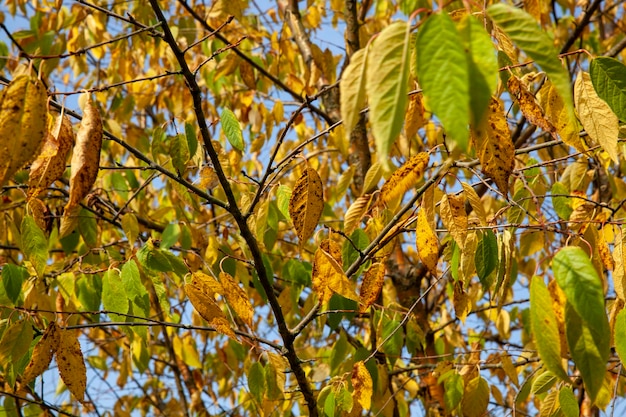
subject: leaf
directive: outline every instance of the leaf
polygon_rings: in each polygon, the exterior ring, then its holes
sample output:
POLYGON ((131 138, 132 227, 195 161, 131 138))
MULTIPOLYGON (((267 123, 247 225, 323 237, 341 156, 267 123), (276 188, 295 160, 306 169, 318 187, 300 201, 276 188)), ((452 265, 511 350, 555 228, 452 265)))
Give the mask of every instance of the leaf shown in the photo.
POLYGON ((224 294, 225 290, 222 284, 212 277, 200 271, 197 271, 192 274, 190 281, 190 285, 191 284, 198 287, 204 293, 209 297, 215 298, 216 294, 219 295, 224 294))
POLYGON ((340 105, 344 128, 346 136, 349 137, 351 132, 358 122, 360 115, 360 111, 365 105, 366 93, 366 75, 368 46, 355 52, 350 58, 350 60, 342 75, 339 86, 340 90, 340 105))
POLYGON ((369 207, 372 198, 372 194, 364 194, 356 199, 349 207, 345 214, 344 221, 344 232, 349 235, 356 229, 364 215, 367 211, 369 207))
POLYGON ((260 403, 262 402, 263 396, 266 390, 265 383, 265 377, 263 367, 260 362, 254 362, 250 367, 248 371, 247 376, 248 388, 255 399, 260 403))
POLYGON ((226 137, 233 148, 241 152, 245 151, 245 146, 242 133, 241 127, 239 121, 233 112, 229 108, 224 108, 220 117, 220 120, 222 128, 226 137))
POLYGON ((626 301, 626 242, 624 238, 624 228, 617 228, 615 235, 614 248, 613 252, 614 268, 612 275, 613 284, 617 297, 623 301, 626 301))
POLYGON ((559 392, 559 404, 564 417, 578 417, 580 414, 580 412, 577 398, 573 392, 571 387, 567 386, 562 386, 559 392))
POLYGON ((456 317, 464 324, 467 316, 471 309, 471 301, 469 298, 468 294, 464 291, 463 286, 463 281, 459 280, 452 284, 454 288, 453 299, 453 304, 456 317))
POLYGON ((437 265, 439 257, 439 247, 437 235, 431 226, 425 208, 418 211, 416 231, 416 245, 420 260, 432 275, 437 276, 437 265))
POLYGON ((311 237, 318 223, 322 213, 324 205, 323 187, 321 179, 317 171, 312 168, 307 168, 295 184, 289 203, 289 213, 297 233, 300 242, 303 243, 311 237))
POLYGON ((548 370, 565 381, 570 380, 567 374, 564 370, 561 363, 562 352, 557 319, 553 307, 553 301, 543 280, 543 278, 535 276, 531 281, 530 292, 530 317, 532 333, 541 359, 548 370))
POLYGON ((472 131, 472 137, 477 154, 480 161, 483 173, 494 180, 501 192, 506 196, 508 195, 509 185, 509 179, 513 170, 515 158, 515 150, 511 135, 504 113, 504 109, 500 100, 492 97, 485 117, 482 124, 476 127, 472 131))
POLYGON ((618 149, 619 119, 604 100, 600 98, 594 89, 589 73, 582 71, 578 72, 574 86, 574 99, 579 118, 583 127, 593 142, 600 145, 608 154, 611 159, 616 163, 618 162, 618 149))
POLYGON ((387 204, 396 199, 403 196, 405 192, 416 185, 418 181, 422 178, 428 164, 429 156, 428 152, 421 152, 411 158, 398 169, 394 171, 390 178, 386 181, 381 190, 381 199, 383 203, 387 204))
POLYGON ((292 189, 285 185, 280 185, 277 190, 277 206, 279 210, 287 220, 291 220, 289 212, 289 204, 292 194, 292 189))
POLYGON ((39 79, 25 74, 15 77, 4 91, 2 101, 0 105, 0 156, 0 187, 8 180, 23 166, 34 159, 40 149, 45 138, 47 125, 46 105, 47 101, 46 89, 39 79))
POLYGON ((467 148, 468 134, 468 125, 470 121, 470 76, 468 66, 468 57, 463 46, 463 41, 454 23, 447 13, 438 13, 430 16, 419 30, 416 43, 417 59, 417 71, 419 82, 429 106, 442 124, 447 134, 464 152, 467 148))
POLYGON ((59 238, 69 235, 76 225, 76 219, 71 218, 78 213, 76 209, 81 201, 90 191, 97 177, 99 169, 99 163, 103 134, 102 120, 98 111, 89 94, 85 93, 81 98, 82 102, 83 116, 77 135, 76 142, 71 161, 71 172, 69 198, 65 208, 60 228, 59 238))
POLYGON ((557 415, 560 410, 559 406, 558 397, 558 391, 552 391, 547 394, 543 400, 540 407, 540 411, 537 417, 551 417, 557 415))
POLYGON ((193 158, 197 151, 198 147, 198 142, 195 128, 193 124, 186 122, 185 125, 185 136, 187 140, 187 147, 189 151, 190 157, 193 158))
POLYGON ((486 380, 479 376, 467 382, 461 406, 464 417, 480 417, 484 415, 487 410, 489 402, 489 386, 486 380))
POLYGON ((17 363, 28 351, 33 338, 33 333, 32 322, 22 319, 14 322, 9 325, 4 332, 0 341, 0 364, 5 370, 10 363, 17 363))
POLYGON ((252 326, 254 311, 250 302, 248 295, 244 289, 242 289, 231 275, 225 272, 221 272, 219 276, 223 289, 223 294, 227 302, 230 306, 243 321, 245 323, 250 327, 252 326))
POLYGON ((558 380, 556 376, 550 371, 546 371, 533 380, 531 391, 534 395, 539 395, 548 392, 554 385, 558 380))
POLYGON ((32 264, 39 277, 43 277, 46 267, 48 256, 47 238, 43 232, 38 226, 35 221, 31 216, 26 216, 22 219, 21 230, 22 249, 25 255, 32 264))
POLYGON ((23 386, 27 385, 46 370, 50 364, 60 344, 60 330, 55 322, 50 322, 42 336, 33 349, 31 359, 26 368, 22 376, 21 383, 23 386))
POLYGON ((578 121, 572 118, 568 111, 562 98, 557 92, 556 87, 548 79, 540 90, 541 96, 541 103, 548 119, 555 128, 562 140, 568 145, 573 147, 580 152, 584 152, 586 148, 579 134, 578 121))
POLYGON ((369 410, 371 407, 371 400, 374 395, 372 378, 363 361, 359 361, 354 364, 351 377, 352 385, 354 389, 352 396, 353 400, 359 403, 363 410, 369 410))
POLYGON ((422 98, 423 98, 421 93, 411 94, 405 116, 405 136, 410 139, 415 136, 420 128, 424 127, 426 121, 425 118, 425 111, 422 98))
POLYGON ((381 292, 384 283, 385 271, 385 267, 384 262, 377 262, 372 264, 365 274, 360 290, 360 301, 359 312, 365 312, 378 298, 381 292))
POLYGON ((75 137, 70 120, 65 116, 58 115, 56 119, 55 123, 51 130, 48 132, 40 154, 30 167, 28 196, 36 196, 58 179, 61 178, 66 168, 66 164, 67 156, 75 141, 75 137))
POLYGON ((571 199, 567 197, 563 197, 570 194, 569 190, 563 183, 559 182, 555 182, 552 186, 551 191, 553 206, 557 215, 564 220, 568 220, 573 212, 572 206, 571 199))
POLYGON ((172 160, 172 164, 176 170, 180 175, 184 174, 186 169, 187 163, 191 157, 190 152, 188 146, 188 142, 186 137, 182 135, 175 135, 170 137, 169 155, 171 155, 172 160))
POLYGON ((192 283, 186 283, 184 289, 191 303, 200 316, 211 326, 215 328, 216 331, 232 338, 238 339, 232 329, 228 320, 215 301, 212 295, 208 294, 205 289, 192 283))
POLYGON ((594 88, 600 98, 604 100, 622 122, 626 122, 626 67, 622 63, 615 59, 607 57, 597 57, 590 62, 590 77, 594 88))
POLYGON ((86 368, 79 341, 78 340, 76 331, 72 330, 60 329, 60 339, 58 348, 56 352, 56 359, 60 376, 67 388, 80 402, 84 402, 84 396, 86 388, 86 368))
POLYGON ((512 96, 516 100, 523 115, 529 122, 533 124, 554 136, 557 129, 548 121, 544 115, 544 111, 536 100, 535 97, 520 80, 516 76, 512 75, 507 82, 508 89, 512 96))
POLYGON ((534 18, 526 12, 505 3, 499 3, 488 6, 487 15, 532 59, 545 71, 556 90, 563 100, 565 109, 570 121, 575 123, 574 109, 572 100, 569 74, 563 67, 558 57, 558 53, 550 36, 538 26, 534 18))
POLYGON ((353 283, 347 278, 343 270, 341 262, 341 247, 335 242, 329 239, 325 239, 315 253, 312 274, 312 283, 313 289, 317 294, 322 304, 326 304, 330 299, 334 292, 344 297, 358 302, 359 298, 355 292, 353 283))
POLYGON ((410 63, 409 43, 411 27, 410 22, 398 22, 391 24, 381 31, 371 44, 367 58, 366 86, 369 100, 369 116, 377 151, 378 161, 382 166, 388 169, 390 165, 389 154, 393 144, 401 131, 407 105, 408 79, 410 63))
POLYGON ((478 218, 482 227, 487 225, 487 215, 480 196, 479 196, 471 185, 463 181, 461 184, 466 197, 470 204, 475 214, 478 218))
MULTIPOLYGON (((127 314, 129 309, 129 299, 126 293, 123 282, 118 271, 114 269, 110 269, 102 275, 102 302, 105 309, 114 313, 127 314)), ((111 314, 111 319, 126 321, 123 317, 115 314, 111 314)))
POLYGON ((382 177, 383 170, 381 164, 375 161, 370 167, 367 172, 365 176, 364 181, 362 192, 363 195, 373 192, 377 187, 379 182, 382 177))
POLYGON ((482 239, 479 240, 477 245, 474 260, 476 268, 476 272, 482 285, 486 287, 490 286, 488 278, 498 265, 498 249, 496 235, 490 230, 486 230, 483 234, 482 239))
POLYGON ((464 204, 464 199, 462 195, 456 196, 452 194, 444 194, 440 203, 440 213, 442 221, 447 228, 459 247, 463 248, 465 244, 465 240, 467 236, 468 222, 464 204))
POLYGON ((622 309, 617 315, 615 322, 614 328, 614 332, 613 336, 616 350, 622 363, 626 363, 626 309, 622 309))
POLYGON ((29 276, 27 269, 13 264, 6 264, 2 267, 1 276, 2 285, 8 297, 13 303, 15 305, 18 301, 22 292, 22 283, 27 280, 29 276))

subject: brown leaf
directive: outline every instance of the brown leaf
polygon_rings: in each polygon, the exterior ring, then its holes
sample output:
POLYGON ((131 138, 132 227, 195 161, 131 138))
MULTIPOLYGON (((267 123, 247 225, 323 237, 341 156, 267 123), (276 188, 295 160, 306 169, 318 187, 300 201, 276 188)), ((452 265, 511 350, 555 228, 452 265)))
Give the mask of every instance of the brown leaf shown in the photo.
POLYGON ((360 290, 361 303, 359 307, 359 312, 365 312, 378 298, 384 284, 385 270, 384 262, 377 262, 372 264, 365 274, 360 290))
POLYGON ((16 77, 4 91, 3 99, 0 105, 0 186, 9 179, 23 166, 34 159, 40 149, 45 137, 47 122, 46 106, 47 98, 46 89, 37 78, 24 74, 16 77))
POLYGON ((57 116, 55 123, 51 130, 47 133, 45 141, 41 152, 30 168, 28 196, 33 196, 40 193, 62 176, 66 168, 66 164, 67 156, 75 141, 75 137, 70 120, 65 116, 57 116))
POLYGON ((27 385, 38 376, 42 374, 48 367, 60 344, 60 331, 55 322, 51 322, 46 329, 44 333, 33 349, 33 351, 31 359, 25 370, 21 381, 22 385, 27 385))
POLYGON ((83 402, 86 388, 86 368, 83 356, 77 336, 76 331, 72 330, 60 329, 60 339, 58 347, 56 351, 56 359, 60 376, 63 381, 69 390, 79 401, 83 402))
POLYGON ((544 116, 543 110, 533 95, 521 82, 516 76, 511 75, 507 83, 508 88, 512 96, 517 101, 521 111, 528 121, 556 137, 555 133, 556 129, 544 116))
POLYGON ((312 168, 307 168, 295 184, 289 203, 289 212, 299 239, 302 244, 311 237, 321 216, 324 205, 323 187, 321 179, 316 170, 312 168))
POLYGON ((381 190, 381 199, 386 205, 397 198, 401 198, 407 190, 415 186, 422 177, 428 164, 429 155, 425 152, 421 152, 411 158, 391 175, 391 177, 386 181, 381 190))
POLYGON ((250 327, 252 327, 252 323, 254 311, 251 304, 247 293, 242 289, 231 275, 222 271, 219 275, 220 281, 223 287, 223 294, 229 304, 240 318, 250 327))

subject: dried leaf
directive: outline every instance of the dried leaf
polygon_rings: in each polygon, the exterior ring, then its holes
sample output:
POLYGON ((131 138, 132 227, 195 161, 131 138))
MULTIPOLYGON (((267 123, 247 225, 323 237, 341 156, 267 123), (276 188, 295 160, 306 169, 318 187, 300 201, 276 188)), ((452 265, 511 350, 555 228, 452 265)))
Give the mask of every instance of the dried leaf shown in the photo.
POLYGON ((102 121, 97 108, 89 95, 82 97, 83 101, 83 118, 77 134, 76 143, 73 152, 71 163, 71 170, 69 199, 65 207, 65 211, 63 217, 59 238, 69 235, 73 229, 74 221, 69 220, 73 215, 77 214, 74 208, 79 206, 80 202, 90 191, 98 175, 100 154, 102 144, 103 132, 102 121), (66 226, 62 223, 69 224, 66 226))
POLYGON ((350 206, 345 214, 344 223, 344 231, 347 235, 351 235, 354 230, 356 229, 367 210, 369 206, 370 202, 372 198, 372 194, 364 194, 356 199, 350 206))
POLYGON ((483 173, 493 179, 500 190, 505 196, 508 195, 509 183, 509 178, 512 172, 514 164, 515 151, 510 132, 504 113, 504 109, 502 104, 499 99, 492 97, 483 122, 480 126, 477 126, 472 129, 472 137, 477 151, 477 155, 481 163, 483 173))
POLYGON ((60 331, 58 348, 56 352, 56 359, 60 376, 63 381, 69 390, 79 401, 83 402, 86 388, 86 367, 76 331, 72 330, 61 329, 60 331))
POLYGON ((353 283, 348 279, 343 270, 341 262, 341 249, 340 245, 329 239, 325 239, 315 253, 312 274, 312 282, 313 290, 317 293, 321 303, 326 304, 330 299, 333 293, 336 293, 352 300, 359 301, 359 298, 355 292, 353 283))
POLYGON ((464 323, 468 313, 471 309, 471 301, 468 295, 463 288, 463 284, 460 280, 453 283, 454 287, 453 303, 455 311, 456 317, 464 323))
POLYGON ((603 148, 614 162, 618 163, 618 146, 619 124, 618 118, 605 101, 600 98, 594 89, 590 76, 587 72, 579 71, 574 87, 574 96, 575 104, 579 117, 584 129, 592 140, 603 148))
POLYGON ((533 95, 521 82, 516 76, 511 75, 507 83, 508 88, 513 98, 515 98, 519 106, 522 113, 529 122, 550 133, 555 136, 556 129, 544 116, 543 110, 533 95))
POLYGON ((70 120, 65 116, 58 115, 56 119, 55 123, 51 130, 47 134, 41 153, 30 167, 28 196, 34 196, 40 193, 62 176, 66 168, 66 164, 67 156, 75 141, 75 137, 70 120))
POLYGON ((464 247, 467 235, 468 221, 464 204, 465 200, 462 194, 458 196, 450 194, 444 194, 441 200, 440 207, 440 214, 443 222, 460 248, 464 247))
POLYGON ((289 212, 298 236, 302 244, 311 237, 321 216, 324 206, 323 187, 321 179, 316 170, 308 167, 295 184, 289 203, 289 212))
POLYGON ((437 275, 437 265, 439 257, 438 238, 429 221, 426 210, 421 209, 418 213, 416 232, 416 244, 420 260, 433 275, 437 275))
POLYGON ((409 189, 416 185, 416 184, 422 177, 428 164, 429 155, 425 152, 421 152, 411 158, 391 175, 391 176, 384 184, 381 191, 381 198, 384 204, 388 204, 393 200, 400 197, 409 189))
POLYGON ((225 272, 221 272, 219 275, 220 281, 223 287, 223 293, 227 302, 240 318, 250 327, 252 327, 252 323, 254 311, 250 302, 248 295, 244 289, 242 289, 231 275, 225 272))
POLYGON ((202 318, 206 320, 209 325, 215 328, 218 332, 233 338, 238 339, 232 329, 228 320, 212 296, 206 293, 203 288, 192 283, 187 283, 184 287, 185 292, 194 308, 202 318))
POLYGON ((412 139, 417 133, 417 131, 425 125, 425 113, 422 94, 420 93, 411 95, 405 117, 405 134, 407 138, 412 139))
POLYGON ((44 372, 48 367, 60 344, 60 331, 55 322, 51 322, 46 329, 42 336, 33 349, 32 357, 23 374, 21 382, 23 385, 27 385, 33 380, 44 372))
POLYGON ((16 77, 4 91, 3 99, 0 106, 0 186, 9 179, 23 166, 34 159, 44 140, 47 126, 46 104, 47 96, 45 86, 36 78, 24 74, 16 77))
POLYGON ((374 394, 373 389, 373 380, 363 361, 359 361, 354 364, 351 379, 354 390, 352 396, 353 400, 359 403, 364 410, 369 410, 371 406, 371 401, 374 394))
POLYGON ((359 312, 365 312, 378 298, 384 284, 385 270, 384 262, 377 262, 372 264, 365 274, 360 290, 361 303, 359 307, 359 312))

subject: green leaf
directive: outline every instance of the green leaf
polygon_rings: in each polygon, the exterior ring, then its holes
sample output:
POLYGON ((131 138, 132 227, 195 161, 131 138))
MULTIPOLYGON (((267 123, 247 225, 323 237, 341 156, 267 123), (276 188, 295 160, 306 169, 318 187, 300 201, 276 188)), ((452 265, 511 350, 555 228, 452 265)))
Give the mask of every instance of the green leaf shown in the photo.
POLYGON ((550 371, 546 371, 533 380, 531 391, 533 395, 539 395, 548 392, 557 381, 557 377, 550 371))
POLYGON ((345 240, 342 246, 342 258, 343 264, 346 268, 353 264, 357 260, 360 255, 359 251, 366 249, 370 242, 369 238, 365 231, 361 229, 356 229, 350 236, 350 240, 345 240))
POLYGON ((196 154, 198 146, 198 142, 196 134, 195 126, 193 124, 186 122, 185 125, 185 134, 187 141, 188 149, 191 158, 196 154))
POLYGON ((22 356, 28 352, 31 343, 33 339, 33 333, 32 322, 23 319, 14 322, 5 330, 0 341, 0 365, 4 368, 7 364, 17 362, 22 356))
POLYGON ((225 108, 222 112, 220 119, 222 129, 226 137, 232 146, 239 151, 243 152, 245 148, 241 127, 239 122, 237 118, 233 112, 229 109, 225 108))
POLYGON ((487 14, 509 37, 519 47, 544 70, 564 102, 571 121, 576 124, 571 88, 571 81, 568 73, 563 67, 559 58, 559 54, 547 32, 541 29, 534 17, 519 8, 503 3, 492 4, 487 9, 487 14))
POLYGON ((468 136, 468 126, 470 119, 470 76, 468 66, 468 57, 463 46, 463 41, 454 23, 448 15, 443 12, 429 17, 418 33, 416 44, 417 56, 417 71, 420 84, 430 107, 441 122, 448 136, 463 150, 467 150, 468 136))
POLYGON ((444 399, 446 410, 450 411, 455 410, 460 403, 463 397, 464 388, 463 379, 456 371, 452 371, 448 377, 444 381, 444 399))
POLYGON ((167 225, 163 232, 161 236, 161 241, 160 248, 164 249, 168 249, 176 243, 177 243, 179 237, 181 233, 181 229, 179 224, 172 223, 167 225))
POLYGON ((378 160, 385 168, 390 169, 390 160, 388 156, 393 144, 401 131, 403 124, 407 105, 408 79, 410 63, 409 45, 411 22, 395 22, 385 28, 371 44, 367 60, 369 69, 366 74, 367 90, 370 107, 370 120, 377 150, 378 160))
MULTIPOLYGON (((105 309, 112 312, 123 314, 127 314, 129 309, 129 301, 125 290, 123 281, 121 280, 119 272, 113 268, 103 274, 102 281, 102 302, 105 309)), ((125 321, 124 317, 113 314, 111 314, 111 319, 116 320, 125 321)))
POLYGON ((493 231, 487 230, 483 235, 482 239, 477 244, 474 261, 475 261, 476 272, 480 280, 481 284, 485 287, 489 287, 490 283, 488 279, 491 273, 495 270, 498 263, 498 250, 497 239, 493 231))
POLYGON ((582 377, 586 389, 591 400, 595 401, 597 395, 602 387, 606 370, 606 364, 610 354, 609 337, 602 334, 601 330, 595 328, 591 323, 585 322, 575 309, 571 303, 567 301, 565 311, 566 336, 571 356, 582 377))
POLYGON ((101 280, 99 276, 87 275, 82 274, 76 282, 75 287, 77 297, 86 311, 96 311, 100 309, 102 290, 101 280))
POLYGON ((551 192, 553 204, 555 211, 559 217, 564 220, 568 220, 573 210, 571 204, 571 199, 567 197, 562 197, 565 195, 570 195, 569 189, 561 182, 555 182, 551 188, 551 192))
POLYGON ((80 212, 80 218, 78 224, 78 228, 79 232, 82 237, 85 244, 91 248, 98 246, 98 237, 97 222, 94 214, 88 210, 83 208, 80 212))
POLYGON ((404 333, 400 322, 390 319, 384 318, 382 337, 383 344, 380 350, 387 354, 392 363, 398 358, 402 350, 404 339, 404 333))
POLYGON ((190 158, 190 151, 188 147, 188 143, 187 138, 181 135, 175 135, 170 138, 170 154, 172 158, 172 164, 179 174, 185 173, 187 163, 190 158))
POLYGON ((289 207, 289 203, 292 193, 291 188, 285 185, 280 185, 277 190, 277 206, 279 210, 284 217, 289 221, 291 220, 288 207, 289 207))
POLYGON ((560 407, 563 413, 564 417, 577 417, 580 415, 579 412, 578 400, 572 390, 569 386, 563 386, 559 392, 559 401, 560 407))
POLYGON ((43 277, 45 270, 48 257, 47 240, 45 234, 39 227, 31 216, 25 216, 21 224, 21 233, 22 249, 25 255, 33 266, 39 277, 43 277))
POLYGON ((21 294, 23 282, 29 277, 28 272, 26 268, 11 264, 7 264, 2 267, 2 284, 9 299, 15 304, 17 304, 21 294))
POLYGON ((167 257, 159 249, 155 247, 153 242, 150 239, 137 253, 137 258, 142 266, 150 270, 162 272, 168 272, 172 270, 172 267, 167 257))
POLYGON ((121 270, 121 280, 124 286, 124 289, 127 296, 133 304, 133 313, 136 315, 141 315, 148 316, 150 307, 149 304, 149 297, 148 292, 141 280, 139 269, 134 260, 130 260, 124 264, 121 270), (134 307, 138 307, 138 310, 134 307))
POLYGON ((490 391, 489 390, 489 386, 486 380, 479 376, 468 382, 465 388, 465 394, 461 403, 462 411, 462 415, 465 417, 481 417, 486 413, 489 402, 490 391))
POLYGON ((622 363, 626 363, 626 309, 622 309, 616 317, 614 328, 614 338, 615 348, 622 362, 622 363))
POLYGON ((599 97, 605 101, 622 122, 626 122, 626 67, 622 63, 615 59, 607 57, 597 57, 590 62, 590 75, 593 86, 599 97))
POLYGON ((366 82, 366 67, 368 47, 356 51, 350 58, 350 61, 343 73, 340 82, 340 98, 341 114, 343 118, 343 124, 347 137, 358 122, 360 115, 360 111, 365 106, 366 90, 365 84, 366 82))
POLYGON ((469 52, 468 68, 469 72, 469 76, 472 81, 469 85, 470 89, 470 106, 473 116, 473 121, 474 125, 479 125, 489 104, 491 97, 496 92, 498 74, 499 70, 496 52, 490 36, 485 30, 482 24, 474 17, 466 14, 459 24, 459 31, 466 47, 469 52))
POLYGON ((564 370, 561 363, 561 345, 559 331, 556 316, 552 304, 552 299, 542 277, 535 276, 532 279, 530 287, 530 311, 531 327, 539 355, 547 369, 557 376, 564 380, 569 380, 567 373, 564 370))
POLYGON ((247 376, 248 387, 250 392, 257 402, 262 403, 263 396, 265 392, 265 377, 263 367, 260 362, 254 362, 250 367, 248 371, 247 376))

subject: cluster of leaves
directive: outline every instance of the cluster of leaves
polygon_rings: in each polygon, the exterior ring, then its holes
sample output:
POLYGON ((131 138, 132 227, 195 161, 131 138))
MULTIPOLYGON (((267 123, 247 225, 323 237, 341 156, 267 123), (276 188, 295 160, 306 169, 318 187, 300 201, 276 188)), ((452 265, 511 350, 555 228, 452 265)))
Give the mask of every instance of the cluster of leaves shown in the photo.
POLYGON ((496 0, 483 6, 455 0, 444 5, 425 1, 279 1, 276 6, 239 0, 113 3, 11 0, 2 14, 2 99, 0 111, 0 385, 2 414, 127 415, 259 415, 362 416, 526 414, 578 416, 618 407, 625 392, 622 363, 626 358, 626 270, 624 148, 626 113, 626 42, 617 29, 625 5, 619 0, 595 0, 581 8, 575 1, 524 1, 522 9, 496 0), (319 37, 332 32, 346 41, 345 49, 336 47, 319 37))

